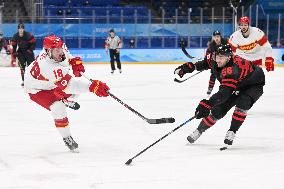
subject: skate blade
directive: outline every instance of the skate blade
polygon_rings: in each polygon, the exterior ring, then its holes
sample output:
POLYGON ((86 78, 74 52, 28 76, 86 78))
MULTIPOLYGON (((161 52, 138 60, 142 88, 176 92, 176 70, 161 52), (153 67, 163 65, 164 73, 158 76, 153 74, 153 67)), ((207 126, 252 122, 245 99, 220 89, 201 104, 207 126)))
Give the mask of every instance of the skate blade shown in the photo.
POLYGON ((76 149, 70 150, 70 152, 75 153, 80 153, 79 149, 77 147, 76 149))

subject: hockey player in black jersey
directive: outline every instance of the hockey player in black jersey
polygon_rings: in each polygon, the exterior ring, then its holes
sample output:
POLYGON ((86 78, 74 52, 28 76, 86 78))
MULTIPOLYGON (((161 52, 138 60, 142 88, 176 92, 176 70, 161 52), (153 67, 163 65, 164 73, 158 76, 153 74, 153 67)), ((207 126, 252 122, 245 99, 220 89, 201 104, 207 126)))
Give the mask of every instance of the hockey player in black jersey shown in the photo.
MULTIPOLYGON (((213 32, 212 36, 212 40, 209 42, 208 47, 206 51, 206 54, 204 60, 209 62, 210 65, 210 61, 211 62, 217 47, 218 46, 222 44, 224 45, 228 43, 228 39, 222 37, 221 33, 217 30, 213 32)), ((211 72, 211 73, 210 77, 207 91, 207 95, 210 95, 214 87, 216 79, 215 75, 211 72)))
POLYGON ((203 118, 198 127, 192 134, 187 137, 187 139, 190 143, 194 143, 201 135, 204 132, 215 124, 219 119, 223 118, 232 107, 236 107, 233 114, 230 128, 227 132, 224 142, 227 145, 232 145, 236 133, 245 120, 248 111, 263 93, 263 87, 265 84, 265 76, 261 68, 252 64, 253 63, 240 57, 232 55, 232 51, 229 45, 222 45, 217 48, 215 55, 215 61, 212 61, 210 66, 207 61, 200 61, 195 64, 188 62, 178 67, 175 71, 177 73, 181 76, 186 73, 190 73, 195 70, 199 71, 206 70, 211 68, 212 72, 216 77, 220 83, 219 91, 211 96, 209 100, 204 99, 200 101, 199 105, 197 106, 195 114, 197 119, 203 118))
POLYGON ((36 44, 36 40, 34 36, 30 33, 25 31, 24 29, 25 27, 23 23, 19 23, 18 26, 18 32, 13 36, 12 41, 13 51, 13 55, 12 53, 14 60, 17 56, 21 73, 22 81, 23 81, 21 85, 23 86, 24 82, 24 78, 25 68, 31 64, 34 60, 35 58, 33 50, 35 49, 36 44))

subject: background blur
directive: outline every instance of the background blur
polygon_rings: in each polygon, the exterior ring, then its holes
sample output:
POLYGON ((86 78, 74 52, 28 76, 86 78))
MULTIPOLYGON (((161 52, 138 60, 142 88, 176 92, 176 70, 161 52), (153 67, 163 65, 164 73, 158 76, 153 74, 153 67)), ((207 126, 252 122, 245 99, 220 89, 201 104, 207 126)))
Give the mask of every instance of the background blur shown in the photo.
POLYGON ((13 34, 17 32, 17 23, 23 21, 26 25, 26 30, 33 33, 37 39, 37 48, 41 48, 43 37, 51 33, 61 36, 66 42, 69 48, 102 48, 109 29, 114 28, 118 36, 123 39, 125 48, 130 48, 130 39, 134 39, 134 48, 178 48, 181 39, 185 40, 187 47, 196 47, 194 48, 206 47, 214 30, 220 30, 225 37, 229 37, 235 29, 235 20, 244 15, 251 17, 251 25, 258 27, 266 33, 273 47, 284 47, 284 0, 248 0, 240 2, 235 0, 231 1, 217 0, 213 1, 207 0, 111 0, 2 0, 0 11, 0 30, 4 32, 4 36, 10 38, 13 34), (232 5, 237 6, 237 14, 234 13, 232 5))

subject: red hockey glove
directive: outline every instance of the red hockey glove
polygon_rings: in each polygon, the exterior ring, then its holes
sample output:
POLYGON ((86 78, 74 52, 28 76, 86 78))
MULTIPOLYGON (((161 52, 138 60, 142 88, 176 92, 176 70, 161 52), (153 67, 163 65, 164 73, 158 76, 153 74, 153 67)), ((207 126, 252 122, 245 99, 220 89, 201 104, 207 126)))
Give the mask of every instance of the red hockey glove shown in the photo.
POLYGON ((108 95, 107 91, 109 90, 109 87, 104 83, 98 80, 93 80, 93 81, 89 87, 90 92, 92 92, 96 94, 97 96, 102 97, 107 97, 108 95))
POLYGON ((265 62, 266 69, 269 73, 269 71, 274 71, 274 59, 271 57, 266 57, 265 62))
POLYGON ((203 99, 203 101, 202 99, 196 109, 195 114, 197 119, 203 118, 208 116, 210 113, 210 111, 212 107, 209 101, 205 99, 203 99))
POLYGON ((69 94, 67 94, 64 92, 58 87, 54 89, 53 90, 54 94, 58 99, 59 100, 68 98, 73 95, 69 94))
POLYGON ((193 63, 191 62, 187 62, 175 69, 174 74, 178 74, 181 78, 185 75, 184 74, 188 73, 192 73, 195 69, 195 67, 193 63))
POLYGON ((70 60, 69 59, 69 63, 72 67, 73 73, 75 77, 81 77, 80 71, 81 72, 85 73, 83 72, 85 72, 85 67, 84 69, 83 63, 80 57, 76 57, 74 58, 70 60))

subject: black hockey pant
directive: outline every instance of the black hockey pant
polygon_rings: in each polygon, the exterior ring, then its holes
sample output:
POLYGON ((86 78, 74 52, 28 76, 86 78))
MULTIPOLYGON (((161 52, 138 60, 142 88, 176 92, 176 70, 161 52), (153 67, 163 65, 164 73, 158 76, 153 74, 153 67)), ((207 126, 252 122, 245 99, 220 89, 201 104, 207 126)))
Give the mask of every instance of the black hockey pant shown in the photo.
POLYGON ((109 49, 110 57, 111 61, 110 59, 111 67, 112 68, 110 69, 115 70, 115 66, 114 62, 115 60, 117 64, 117 68, 120 69, 121 69, 120 54, 121 53, 117 53, 116 50, 117 49, 109 49))

